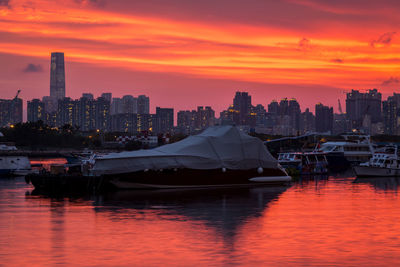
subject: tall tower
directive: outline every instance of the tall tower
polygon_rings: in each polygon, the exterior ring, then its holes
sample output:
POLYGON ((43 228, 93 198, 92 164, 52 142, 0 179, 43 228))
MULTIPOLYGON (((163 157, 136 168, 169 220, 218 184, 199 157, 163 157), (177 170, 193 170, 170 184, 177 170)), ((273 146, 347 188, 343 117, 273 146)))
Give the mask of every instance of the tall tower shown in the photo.
POLYGON ((50 96, 53 100, 57 101, 62 99, 65 98, 65 74, 64 57, 64 53, 58 52, 54 52, 52 53, 51 54, 50 86, 50 96))

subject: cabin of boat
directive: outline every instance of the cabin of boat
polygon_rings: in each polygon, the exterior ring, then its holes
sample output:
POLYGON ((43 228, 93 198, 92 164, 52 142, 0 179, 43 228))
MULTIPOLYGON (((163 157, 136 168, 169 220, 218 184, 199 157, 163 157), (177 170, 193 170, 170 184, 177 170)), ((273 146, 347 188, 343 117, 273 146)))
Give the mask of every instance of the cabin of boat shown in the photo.
POLYGON ((311 152, 287 152, 278 154, 278 161, 281 166, 287 169, 290 168, 294 168, 302 172, 300 174, 326 174, 328 171, 327 166, 328 168, 328 162, 325 153, 317 151, 311 152))
POLYGON ((396 146, 390 145, 376 150, 371 159, 367 162, 362 163, 354 167, 354 171, 357 177, 389 177, 400 176, 400 160, 398 152, 398 147, 396 146))
POLYGON ((356 163, 365 162, 369 160, 373 154, 374 150, 373 146, 370 141, 370 136, 362 134, 345 134, 341 136, 345 139, 342 141, 329 141, 325 143, 321 144, 320 150, 326 153, 329 162, 331 164, 330 157, 335 157, 336 162, 338 157, 344 157, 345 160, 351 163, 356 163))

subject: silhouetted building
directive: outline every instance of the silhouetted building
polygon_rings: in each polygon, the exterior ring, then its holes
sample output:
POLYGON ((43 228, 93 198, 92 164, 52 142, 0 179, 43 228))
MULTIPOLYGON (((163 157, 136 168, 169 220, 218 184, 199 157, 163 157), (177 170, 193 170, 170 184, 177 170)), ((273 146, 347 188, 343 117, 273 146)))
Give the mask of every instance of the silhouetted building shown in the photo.
POLYGON ((156 107, 157 127, 155 127, 155 132, 158 133, 164 133, 171 132, 174 126, 174 113, 173 108, 164 108, 156 107))
POLYGON ((183 111, 179 111, 177 115, 177 124, 178 130, 182 133, 187 134, 191 134, 196 133, 211 126, 215 125, 215 111, 209 106, 205 107, 199 106, 196 110, 188 111, 190 110, 183 111))
POLYGON ((49 96, 44 96, 42 99, 43 104, 44 102, 44 108, 45 112, 49 113, 56 112, 57 110, 58 105, 58 101, 54 99, 49 96))
POLYGON ((137 112, 137 98, 136 98, 131 95, 126 95, 122 97, 122 113, 136 114, 137 112))
POLYGON ((238 121, 234 121, 239 125, 249 125, 250 121, 249 123, 250 118, 249 118, 251 111, 252 107, 251 100, 251 96, 246 92, 236 92, 236 94, 233 100, 233 106, 234 110, 238 111, 239 116, 238 121))
POLYGON ((349 93, 347 93, 346 104, 346 109, 347 119, 351 121, 352 125, 352 128, 361 128, 365 119, 370 119, 371 123, 376 123, 382 121, 381 108, 382 96, 376 88, 365 93, 361 93, 357 90, 353 90, 349 93), (371 118, 364 118, 368 116, 371 118))
POLYGON ((123 103, 121 98, 113 98, 111 104, 111 112, 110 110, 111 115, 120 114, 124 113, 123 110, 123 103))
POLYGON ((101 96, 103 98, 107 101, 111 103, 112 99, 112 93, 102 93, 101 96))
POLYGON ((313 113, 309 111, 308 107, 304 112, 300 114, 300 132, 303 134, 310 132, 314 132, 315 130, 315 117, 313 113))
POLYGON ((139 95, 137 99, 137 113, 140 114, 149 114, 150 112, 150 102, 149 97, 148 97, 144 95, 139 95))
POLYGON ((95 126, 96 130, 109 131, 111 126, 110 111, 110 101, 103 97, 98 97, 94 103, 95 115, 95 126))
POLYGON ((321 133, 328 132, 332 133, 333 129, 333 108, 331 107, 325 106, 320 103, 318 103, 315 107, 315 119, 316 131, 321 133))
POLYGON ((54 53, 51 53, 50 87, 50 97, 56 100, 60 100, 64 98, 66 96, 65 91, 65 74, 64 57, 64 53, 56 52, 52 52, 54 53))
POLYGON ((298 132, 300 129, 300 115, 301 113, 300 106, 296 99, 293 98, 289 100, 288 107, 288 112, 287 112, 290 118, 290 123, 291 127, 293 127, 294 132, 298 132))
POLYGON ((81 131, 88 131, 96 129, 95 124, 95 105, 93 99, 94 98, 87 97, 84 95, 78 100, 74 101, 75 103, 74 109, 75 108, 76 109, 74 114, 77 114, 75 120, 75 124, 70 124, 74 126, 77 125, 81 131))
POLYGON ((268 106, 268 113, 270 113, 272 115, 279 115, 280 113, 280 108, 279 103, 275 100, 273 100, 268 106))
POLYGON ((67 124, 74 126, 78 125, 78 114, 77 109, 78 111, 77 105, 78 103, 70 98, 63 98, 62 100, 58 100, 57 121, 57 127, 61 127, 67 124))
POLYGON ((46 123, 47 121, 44 103, 38 99, 31 99, 33 100, 27 102, 27 121, 30 122, 36 122, 40 120, 46 123))
POLYGON ((383 114, 384 132, 385 134, 394 135, 399 135, 400 133, 400 94, 394 93, 393 96, 389 96, 387 100, 382 103, 383 114))
POLYGON ((2 127, 19 123, 23 122, 22 121, 22 103, 23 103, 22 99, 18 98, 13 98, 15 99, 0 99, 0 127, 2 127))
POLYGON ((92 93, 83 93, 82 96, 82 98, 85 98, 92 101, 94 100, 94 97, 92 93))

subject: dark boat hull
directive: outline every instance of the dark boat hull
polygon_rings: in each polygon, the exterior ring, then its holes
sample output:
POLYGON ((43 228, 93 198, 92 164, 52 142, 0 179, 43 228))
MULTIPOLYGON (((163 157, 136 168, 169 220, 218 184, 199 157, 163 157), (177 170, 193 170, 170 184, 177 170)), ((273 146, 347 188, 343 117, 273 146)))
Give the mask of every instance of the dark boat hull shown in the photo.
POLYGON ((351 162, 348 161, 344 155, 344 153, 342 152, 330 152, 332 153, 327 153, 326 157, 328 162, 328 166, 329 170, 335 172, 339 172, 344 171, 351 168, 351 162))
POLYGON ((283 185, 288 183, 291 179, 284 171, 277 169, 265 169, 261 174, 254 170, 220 170, 222 169, 208 170, 178 169, 180 170, 165 170, 153 171, 153 170, 122 174, 98 176, 66 175, 36 174, 26 176, 26 181, 33 184, 36 190, 52 192, 93 192, 106 191, 116 189, 144 189, 167 188, 189 188, 222 187, 242 186, 265 185, 283 185))
POLYGON ((164 170, 158 171, 150 170, 146 172, 144 171, 126 174, 110 175, 105 176, 109 182, 119 189, 135 189, 158 188, 182 188, 205 187, 237 186, 262 184, 279 185, 289 182, 291 178, 284 172, 278 169, 265 169, 262 173, 258 173, 256 169, 246 170, 227 170, 223 171, 222 169, 205 170, 183 169, 177 170, 164 170))

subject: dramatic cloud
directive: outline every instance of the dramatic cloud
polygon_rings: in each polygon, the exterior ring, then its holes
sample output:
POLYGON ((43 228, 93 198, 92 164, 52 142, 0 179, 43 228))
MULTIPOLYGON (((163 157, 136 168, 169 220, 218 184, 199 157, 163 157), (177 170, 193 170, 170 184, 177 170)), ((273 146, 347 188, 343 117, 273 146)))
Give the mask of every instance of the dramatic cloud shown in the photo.
POLYGON ((299 44, 298 42, 299 47, 304 48, 308 48, 310 45, 310 40, 306 38, 302 38, 299 42, 299 44))
POLYGON ((390 45, 394 36, 397 33, 395 32, 388 32, 382 35, 377 39, 376 40, 372 40, 370 44, 373 48, 374 47, 378 45, 390 45))
POLYGON ((10 0, 0 0, 0 6, 3 6, 10 7, 10 0))
POLYGON ((23 70, 23 72, 28 73, 43 72, 43 69, 41 65, 39 64, 35 64, 29 63, 23 70))
POLYGON ((390 77, 389 79, 382 82, 382 85, 384 86, 393 85, 391 84, 396 84, 400 83, 400 82, 399 78, 395 77, 390 77))
POLYGON ((344 63, 344 60, 339 58, 334 58, 336 59, 332 59, 331 62, 336 63, 344 63))
POLYGON ((75 2, 81 5, 86 6, 91 6, 89 5, 96 6, 104 6, 105 4, 105 0, 75 0, 75 2))
MULTIPOLYGON (((15 62, 14 70, 27 65, 26 72, 41 71, 37 64, 48 66, 51 51, 61 51, 65 53, 67 88, 67 95, 79 95, 83 87, 92 88, 94 93, 105 86, 99 80, 98 70, 109 70, 101 75, 111 83, 106 87, 118 94, 128 94, 130 90, 122 91, 124 87, 135 88, 139 79, 126 81, 115 87, 118 76, 122 71, 161 74, 169 75, 168 84, 179 94, 186 95, 196 93, 194 87, 180 84, 182 77, 199 78, 197 88, 204 88, 203 95, 213 95, 216 91, 210 89, 207 80, 243 82, 250 85, 241 89, 251 91, 251 84, 283 84, 281 94, 290 97, 297 93, 289 88, 311 88, 329 103, 333 91, 323 92, 317 89, 332 90, 336 88, 371 88, 384 77, 395 76, 399 69, 400 44, 392 25, 400 25, 400 5, 394 0, 371 1, 355 0, 281 0, 271 1, 249 0, 245 2, 237 0, 206 0, 198 1, 176 0, 153 0, 66 0, 62 1, 44 0, 0 0, 1 5, 6 8, 0 8, 0 57, 7 57, 6 64, 0 65, 0 93, 5 94, 12 88, 29 87, 48 88, 47 70, 40 75, 27 75, 25 81, 11 75, 10 62, 15 62), (82 69, 74 69, 80 64, 86 64, 87 72, 83 75, 82 69), (379 51, 370 47, 379 47, 379 51)), ((142 87, 147 89, 136 93, 155 93, 151 88, 158 88, 161 96, 162 85, 157 85, 156 79, 142 80, 142 87)), ((270 91, 267 85, 264 89, 257 88, 259 95, 270 91)), ((171 105, 183 103, 172 98, 171 105)), ((160 96, 160 102, 154 101, 154 105, 162 105, 160 96)), ((240 88, 232 85, 232 90, 240 88)))

